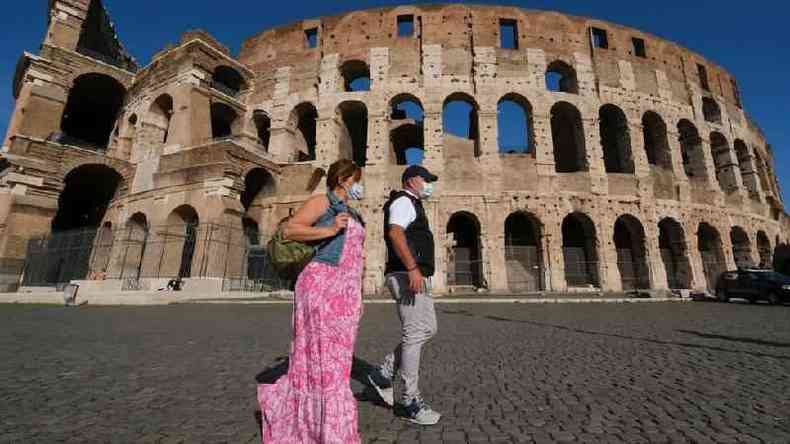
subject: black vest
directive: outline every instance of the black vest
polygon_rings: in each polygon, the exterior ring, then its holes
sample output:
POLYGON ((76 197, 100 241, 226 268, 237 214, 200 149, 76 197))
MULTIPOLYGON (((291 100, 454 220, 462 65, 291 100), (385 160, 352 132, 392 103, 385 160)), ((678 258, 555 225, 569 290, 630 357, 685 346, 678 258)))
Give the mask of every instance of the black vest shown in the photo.
POLYGON ((423 276, 428 277, 433 276, 435 269, 434 248, 434 238, 421 200, 404 191, 392 193, 384 206, 384 234, 387 250, 387 260, 385 270, 386 274, 397 272, 407 272, 406 268, 398 256, 389 237, 390 207, 394 201, 404 196, 410 199, 416 210, 416 219, 406 228, 405 233, 408 246, 423 276))

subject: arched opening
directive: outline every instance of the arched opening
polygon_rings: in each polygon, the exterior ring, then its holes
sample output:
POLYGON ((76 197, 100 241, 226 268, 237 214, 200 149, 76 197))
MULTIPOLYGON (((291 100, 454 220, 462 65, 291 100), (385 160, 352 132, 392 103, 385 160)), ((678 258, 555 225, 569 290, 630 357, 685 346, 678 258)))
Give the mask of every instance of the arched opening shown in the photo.
POLYGON ((113 78, 102 74, 90 73, 78 77, 71 88, 61 121, 61 128, 62 134, 57 138, 58 142, 90 149, 106 149, 120 110, 125 98, 126 90, 123 85, 113 78))
POLYGON ((254 168, 246 174, 244 181, 244 189, 240 195, 240 199, 245 212, 249 211, 256 198, 261 197, 270 196, 275 193, 275 181, 271 174, 266 170, 262 168, 254 168))
POLYGON ((715 291, 716 284, 719 277, 722 273, 726 271, 726 263, 723 251, 721 238, 719 232, 714 227, 704 222, 699 225, 698 234, 698 247, 701 257, 708 290, 712 293, 715 291))
POLYGON ((255 281, 256 280, 264 279, 266 275, 267 255, 264 244, 262 245, 259 225, 254 219, 247 217, 242 219, 243 229, 246 241, 247 265, 247 279, 255 281))
POLYGON ((680 223, 673 219, 669 218, 664 218, 659 224, 659 248, 661 257, 665 268, 669 289, 691 289, 692 281, 691 269, 687 253, 687 246, 684 231, 680 223))
MULTIPOLYGON (((93 246, 93 253, 90 266, 91 274, 98 273, 105 275, 108 269, 114 242, 114 236, 112 223, 107 220, 98 231, 96 239, 93 246)), ((95 279, 89 275, 89 279, 95 279)))
POLYGON ((229 106, 223 103, 216 102, 211 104, 211 120, 212 138, 217 139, 230 137, 233 133, 233 126, 238 116, 235 110, 229 106))
POLYGON ((622 289, 626 291, 650 288, 650 277, 646 254, 644 229, 640 221, 631 215, 625 215, 618 218, 615 223, 613 239, 617 256, 617 264, 621 279, 622 289))
POLYGON ((743 228, 736 226, 731 229, 730 235, 732 247, 732 250, 736 266, 739 268, 744 268, 753 267, 754 265, 752 257, 751 243, 747 233, 743 228))
POLYGON ((747 146, 742 140, 736 139, 734 143, 734 147, 741 175, 744 185, 750 194, 751 197, 755 197, 759 196, 757 179, 751 155, 747 146))
POLYGON ((577 108, 566 102, 559 102, 552 107, 551 114, 551 127, 553 143, 554 157, 556 172, 561 173, 569 173, 589 170, 586 156, 585 139, 581 115, 577 108))
POLYGON ((776 246, 774 252, 773 266, 774 270, 785 275, 790 276, 790 247, 787 243, 779 242, 777 239, 776 246))
POLYGON ((625 114, 619 107, 609 104, 600 108, 599 113, 599 124, 601 140, 601 145, 603 150, 605 169, 607 173, 611 173, 634 174, 635 170, 631 147, 630 133, 627 119, 625 114))
POLYGON ((483 288, 481 247, 480 238, 480 226, 476 217, 472 214, 461 212, 453 215, 448 222, 447 231, 450 240, 447 265, 448 269, 448 286, 471 286, 477 288, 483 288))
POLYGON ((563 254, 566 282, 568 287, 599 287, 600 283, 598 271, 597 237, 594 224, 589 217, 581 213, 574 213, 569 215, 563 220, 562 227, 563 254))
POLYGON ((760 152, 755 151, 755 159, 757 171, 759 178, 762 191, 767 194, 771 194, 771 192, 767 174, 766 172, 767 168, 765 163, 759 153, 760 152))
POLYGON ((338 139, 341 158, 352 159, 358 166, 365 167, 367 160, 368 114, 366 106, 362 102, 352 101, 348 101, 340 104, 337 109, 340 119, 338 139))
POLYGON ((151 136, 156 140, 162 141, 160 142, 166 145, 170 129, 171 120, 174 110, 173 98, 167 94, 162 94, 151 104, 149 122, 152 127, 152 132, 156 132, 151 136))
POLYGON ((424 113, 421 103, 413 96, 404 94, 396 97, 391 101, 390 128, 390 149, 395 165, 406 165, 421 164, 424 157, 424 113))
POLYGON ((499 101, 497 108, 498 130, 498 144, 500 153, 509 154, 527 153, 531 152, 534 145, 533 132, 532 108, 529 102, 522 96, 515 94, 508 94, 499 101))
POLYGON ((766 233, 762 230, 757 232, 757 246, 760 259, 759 268, 766 268, 771 267, 773 261, 772 254, 772 250, 770 241, 766 233))
POLYGON ((718 104, 714 99, 708 97, 704 97, 702 101, 704 119, 708 122, 721 124, 722 122, 721 110, 718 104))
POLYGON ((219 66, 214 71, 212 79, 212 86, 221 92, 235 98, 245 87, 245 82, 243 77, 236 69, 226 66, 219 66))
POLYGON ((271 120, 268 114, 264 111, 260 110, 253 111, 253 122, 256 128, 257 140, 260 145, 268 152, 271 134, 271 120))
POLYGON ((359 60, 352 60, 344 63, 340 68, 341 77, 343 77, 344 91, 349 92, 369 91, 370 89, 371 79, 369 66, 363 61, 359 60))
POLYGON ((728 141, 721 133, 713 132, 710 137, 711 149, 711 153, 714 163, 716 171, 716 177, 722 191, 729 193, 737 191, 738 186, 735 171, 735 165, 732 158, 731 151, 728 141))
POLYGON ((126 224, 126 244, 124 254, 123 267, 121 273, 121 278, 138 279, 143 276, 143 267, 150 228, 146 216, 139 212, 132 215, 126 224))
POLYGON ((505 255, 507 271, 508 287, 511 291, 541 291, 545 289, 541 241, 541 225, 537 218, 530 214, 522 212, 518 212, 510 215, 505 222, 505 255))
POLYGON ((193 264, 197 245, 197 234, 199 223, 199 218, 195 209, 188 205, 182 205, 174 210, 168 217, 168 227, 167 231, 168 243, 174 247, 171 251, 175 252, 180 251, 180 256, 173 255, 170 259, 175 262, 166 265, 168 269, 172 270, 177 263, 178 269, 177 277, 182 278, 191 277, 193 270, 193 264))
POLYGON ((576 73, 573 67, 562 61, 557 60, 549 64, 545 76, 546 86, 549 91, 557 92, 561 92, 573 94, 578 94, 578 85, 576 73))
POLYGON ((449 96, 445 101, 443 107, 443 127, 445 143, 445 150, 467 152, 473 152, 475 157, 479 157, 481 153, 480 150, 479 131, 478 108, 477 104, 473 98, 463 93, 456 93, 449 96))
POLYGON ((58 200, 58 210, 52 222, 52 235, 46 247, 47 261, 46 281, 50 283, 65 283, 75 279, 85 279, 92 266, 94 270, 106 270, 109 254, 112 244, 112 225, 100 228, 106 212, 122 181, 122 176, 112 168, 99 164, 89 164, 73 169, 64 179, 65 186, 58 200), (104 263, 99 267, 97 260, 104 263), (92 264, 90 259, 95 256, 92 264))
POLYGON ((644 142, 647 158, 650 165, 656 166, 668 170, 672 169, 672 161, 670 148, 667 133, 667 128, 666 124, 659 114, 652 111, 647 111, 643 116, 642 121, 644 142))
POLYGON ((702 143, 702 140, 696 127, 690 121, 683 119, 678 124, 679 141, 681 146, 681 152, 685 173, 690 178, 705 178, 707 174, 702 143))
POLYGON ((295 107, 291 114, 290 123, 291 127, 295 130, 294 135, 294 143, 293 150, 296 154, 297 160, 302 162, 316 160, 316 130, 318 114, 314 105, 308 102, 303 102, 295 107))

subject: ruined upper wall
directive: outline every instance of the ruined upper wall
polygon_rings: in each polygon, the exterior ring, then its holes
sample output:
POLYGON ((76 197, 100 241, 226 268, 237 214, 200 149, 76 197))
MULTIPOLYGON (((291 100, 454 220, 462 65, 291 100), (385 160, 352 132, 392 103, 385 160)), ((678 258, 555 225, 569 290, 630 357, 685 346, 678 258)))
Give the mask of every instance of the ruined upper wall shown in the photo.
POLYGON ((390 53, 391 75, 420 78, 424 45, 441 45, 444 52, 442 71, 444 75, 471 75, 476 48, 487 47, 495 48, 499 75, 506 76, 529 62, 527 49, 542 49, 547 60, 573 60, 573 53, 592 55, 599 85, 615 86, 619 84, 618 60, 627 60, 632 64, 638 91, 657 94, 656 69, 666 73, 675 100, 689 104, 692 99, 686 82, 699 86, 697 64, 704 65, 707 70, 710 93, 724 98, 723 106, 733 109, 741 106, 735 79, 730 73, 700 55, 669 41, 635 29, 595 19, 572 16, 549 11, 525 10, 517 7, 456 5, 452 4, 395 7, 351 12, 342 15, 306 20, 265 31, 245 41, 240 52, 240 61, 252 69, 259 81, 256 99, 265 100, 272 95, 274 72, 281 67, 290 66, 301 80, 291 84, 291 91, 302 90, 317 82, 320 61, 323 54, 339 54, 341 62, 354 59, 367 60, 370 48, 389 47, 390 53), (499 19, 513 20, 518 24, 519 48, 515 50, 499 49, 499 19), (397 37, 397 18, 402 15, 415 15, 415 32, 412 38, 397 37), (603 29, 608 33, 609 49, 593 49, 589 32, 592 27, 603 29), (305 42, 305 29, 318 28, 319 44, 317 48, 308 48, 305 42), (647 54, 645 58, 634 55, 632 38, 644 39, 647 54))

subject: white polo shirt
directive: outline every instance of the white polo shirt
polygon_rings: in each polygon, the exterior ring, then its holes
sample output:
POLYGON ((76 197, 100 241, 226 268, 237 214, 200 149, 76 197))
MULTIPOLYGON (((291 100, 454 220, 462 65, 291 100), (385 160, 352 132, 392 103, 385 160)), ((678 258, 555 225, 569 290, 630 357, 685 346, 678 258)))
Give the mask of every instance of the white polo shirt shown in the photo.
MULTIPOLYGON (((394 201, 390 206, 389 211, 389 219, 388 224, 393 225, 397 225, 404 229, 407 229, 409 225, 415 221, 417 216, 416 210, 412 201, 408 196, 401 196, 394 201)), ((407 193, 419 199, 420 198, 410 191, 404 190, 407 193)))

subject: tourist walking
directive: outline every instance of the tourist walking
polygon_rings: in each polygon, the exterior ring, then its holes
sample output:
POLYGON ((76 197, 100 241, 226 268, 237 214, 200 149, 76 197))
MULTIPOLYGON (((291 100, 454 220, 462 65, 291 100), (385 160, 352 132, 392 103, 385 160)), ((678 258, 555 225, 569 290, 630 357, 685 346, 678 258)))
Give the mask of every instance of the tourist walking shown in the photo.
POLYGON ((431 278, 434 273, 434 240, 422 201, 431 197, 434 183, 438 178, 423 167, 414 165, 407 168, 402 177, 403 190, 392 194, 384 207, 384 224, 387 253, 385 276, 386 285, 395 301, 401 325, 401 342, 385 359, 383 364, 369 373, 368 380, 388 406, 394 404, 393 379, 398 372, 402 383, 403 419, 422 425, 432 425, 439 422, 441 415, 430 408, 422 399, 419 387, 419 371, 422 347, 437 333, 437 324, 431 288, 431 278))
POLYGON ((327 194, 312 197, 299 209, 285 227, 283 234, 289 240, 319 244, 316 254, 299 276, 295 288, 292 326, 293 330, 288 372, 274 384, 259 384, 258 399, 262 414, 262 435, 264 444, 348 444, 359 443, 356 401, 350 387, 350 378, 355 342, 362 306, 361 302, 365 231, 361 217, 346 204, 349 199, 362 199, 361 169, 350 160, 342 160, 331 165, 327 174, 327 194))

